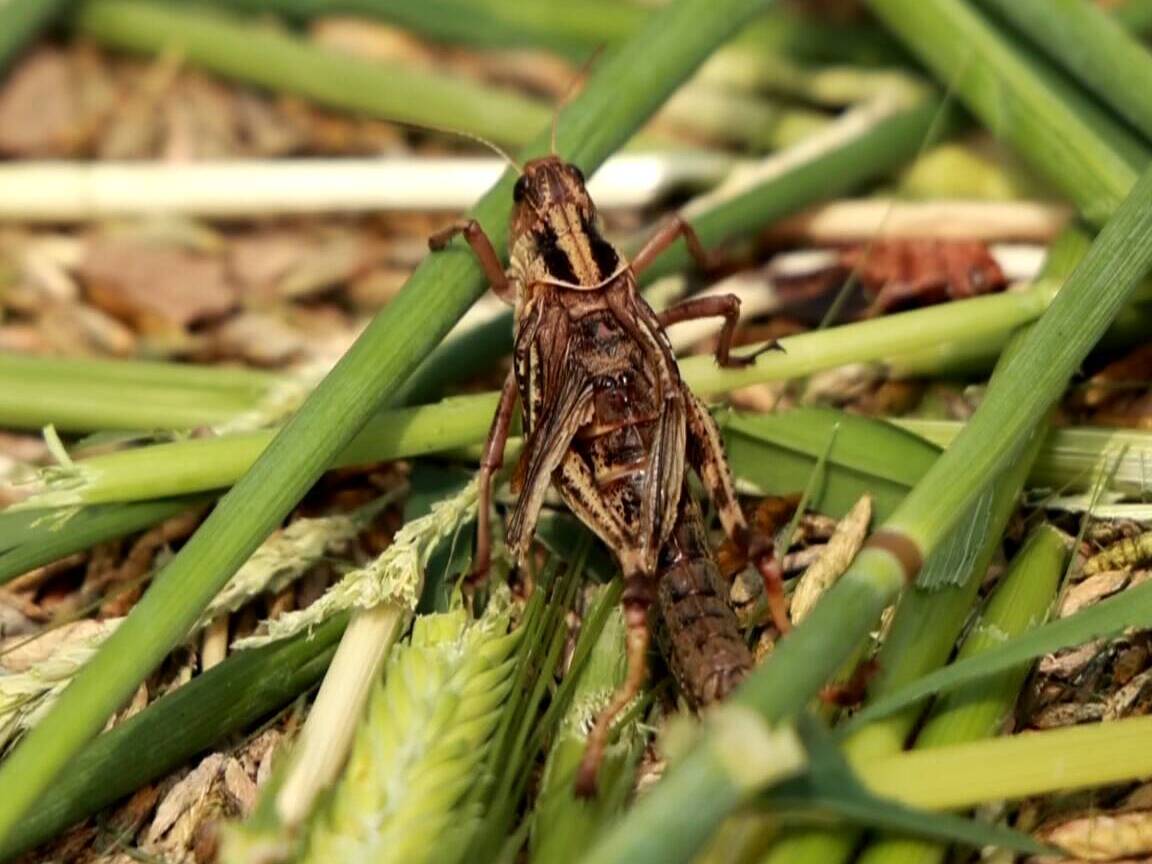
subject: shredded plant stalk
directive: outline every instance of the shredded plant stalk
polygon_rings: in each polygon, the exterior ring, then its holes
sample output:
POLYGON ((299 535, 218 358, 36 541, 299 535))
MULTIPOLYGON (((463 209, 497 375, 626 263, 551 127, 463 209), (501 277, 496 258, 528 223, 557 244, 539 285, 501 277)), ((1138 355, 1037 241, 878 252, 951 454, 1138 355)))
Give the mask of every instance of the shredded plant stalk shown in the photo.
POLYGON ((267 622, 266 633, 237 641, 236 647, 244 649, 257 647, 297 634, 315 626, 338 612, 351 609, 369 609, 384 604, 390 604, 410 611, 414 610, 422 590, 428 561, 440 542, 458 531, 474 517, 477 503, 477 484, 474 478, 459 493, 435 503, 428 515, 410 521, 398 532, 386 550, 367 566, 353 570, 310 606, 267 622))
POLYGON ((481 619, 471 624, 463 609, 418 618, 410 642, 399 649, 389 661, 383 684, 376 688, 358 732, 349 763, 329 805, 316 815, 302 862, 369 860, 380 862, 458 861, 465 833, 459 821, 478 815, 458 812, 455 807, 482 778, 478 772, 497 727, 503 703, 513 684, 520 630, 509 632, 510 614, 507 605, 495 602, 481 619))

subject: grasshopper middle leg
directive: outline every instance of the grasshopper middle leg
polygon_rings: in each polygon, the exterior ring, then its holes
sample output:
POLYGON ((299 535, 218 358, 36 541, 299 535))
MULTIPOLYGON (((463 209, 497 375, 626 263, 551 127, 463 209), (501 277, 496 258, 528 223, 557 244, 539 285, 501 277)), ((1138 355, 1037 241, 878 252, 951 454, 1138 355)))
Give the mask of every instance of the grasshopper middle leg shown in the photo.
POLYGON ((763 346, 751 355, 741 356, 732 356, 730 352, 739 318, 740 300, 737 296, 729 294, 707 296, 688 299, 657 314, 658 322, 665 327, 686 321, 707 317, 723 317, 724 321, 715 354, 715 358, 718 365, 725 368, 740 368, 752 365, 761 354, 774 350, 784 350, 774 341, 763 346))

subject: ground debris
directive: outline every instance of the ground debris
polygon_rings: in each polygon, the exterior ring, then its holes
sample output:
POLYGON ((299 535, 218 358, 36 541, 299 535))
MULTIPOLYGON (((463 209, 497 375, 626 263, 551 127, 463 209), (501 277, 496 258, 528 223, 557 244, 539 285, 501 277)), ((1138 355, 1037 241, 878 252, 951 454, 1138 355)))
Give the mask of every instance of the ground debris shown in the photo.
POLYGON ((1115 862, 1141 855, 1140 860, 1152 853, 1152 810, 1120 813, 1094 813, 1082 814, 1040 829, 1036 832, 1039 839, 1064 849, 1078 860, 1096 862, 1115 862))

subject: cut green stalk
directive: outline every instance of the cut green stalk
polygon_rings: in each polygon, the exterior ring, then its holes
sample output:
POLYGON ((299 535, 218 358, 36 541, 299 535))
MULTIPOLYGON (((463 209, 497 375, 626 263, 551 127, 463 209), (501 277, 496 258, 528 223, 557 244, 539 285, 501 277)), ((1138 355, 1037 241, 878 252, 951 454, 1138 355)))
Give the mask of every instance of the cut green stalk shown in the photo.
POLYGON ((5 71, 23 48, 45 28, 69 5, 63 0, 9 0, 0 6, 0 72, 5 71))
POLYGON ((1149 151, 1068 81, 961 0, 869 0, 870 9, 934 71, 943 85, 953 90, 993 134, 1004 139, 1075 203, 1086 218, 1098 225, 1109 217, 1136 182, 1139 168, 1149 162, 1149 151))
POLYGON ((1141 132, 1147 140, 1152 140, 1152 59, 1147 48, 1100 6, 1086 0, 978 0, 982 4, 1013 23, 1023 37, 1033 42, 1077 80, 1093 91, 1100 101, 1109 105, 1141 132))
POLYGON ((1004 334, 1039 317, 1050 301, 1059 283, 1040 280, 1027 290, 986 296, 958 303, 944 304, 827 329, 811 331, 779 340, 784 350, 761 355, 754 364, 736 370, 719 367, 711 357, 695 356, 679 361, 682 374, 694 390, 701 393, 719 393, 758 383, 800 377, 853 362, 866 362, 906 353, 953 338, 959 332, 974 340, 1004 334))
MULTIPOLYGON (((1049 430, 1029 482, 1033 488, 1083 491, 1089 488, 1104 467, 1115 468, 1106 491, 1138 497, 1148 488, 1148 465, 1152 463, 1152 432, 1130 429, 1094 427, 1058 427, 1049 430)), ((892 423, 946 449, 962 431, 964 424, 959 422, 910 418, 892 418, 892 423)))
POLYGON ((1017 735, 898 754, 859 766, 861 778, 873 792, 925 809, 960 809, 986 802, 1015 799, 1134 781, 1152 775, 1152 717, 1135 717, 1113 721, 1017 735))
MULTIPOLYGON (((1047 615, 1060 584, 1068 549, 1068 538, 1050 526, 1042 525, 1035 529, 1007 572, 959 651, 958 659, 977 655, 1041 623, 1047 615)), ((1023 664, 1016 668, 949 693, 935 708, 930 719, 916 739, 915 748, 920 749, 945 746, 997 735, 1016 702, 1030 666, 1023 664)), ((886 837, 874 842, 860 859, 860 864, 940 864, 947 850, 945 846, 912 838, 886 837)))
POLYGON ((223 423, 269 397, 282 379, 279 375, 251 370, 140 361, 32 357, 0 352, 0 425, 38 429, 51 422, 60 431, 184 429, 223 423))
POLYGON ((105 733, 83 749, 53 786, 53 794, 23 818, 0 845, 0 860, 5 860, 62 832, 66 828, 186 763, 190 758, 280 709, 319 681, 329 663, 347 620, 342 616, 324 624, 309 634, 262 649, 235 653, 225 661, 148 706, 145 710, 105 733))
MULTIPOLYGON (((191 439, 114 452, 47 470, 48 485, 56 489, 14 505, 13 510, 127 501, 171 496, 174 490, 203 491, 228 487, 242 477, 276 439, 277 430, 265 430, 210 438, 191 439)), ((496 406, 497 397, 492 393, 452 398, 436 405, 382 413, 371 420, 333 460, 333 465, 350 465, 415 456, 454 448, 481 440, 496 406)))
POLYGON ((383 119, 468 132, 511 146, 525 146, 549 119, 550 108, 511 91, 484 86, 465 78, 416 68, 409 64, 363 59, 324 49, 291 35, 213 10, 150 0, 82 0, 71 22, 80 33, 113 47, 150 53, 173 51, 189 62, 246 82, 300 95, 325 105, 383 119))
MULTIPOLYGON (((972 339, 1005 334, 1041 314, 1057 286, 1050 282, 1039 282, 1027 291, 993 295, 806 333, 781 340, 784 352, 769 352, 751 366, 736 370, 719 368, 710 356, 683 359, 680 368, 689 386, 700 393, 715 393, 754 383, 793 378, 848 363, 880 359, 894 352, 908 351, 954 337, 959 330, 972 339)), ((25 509, 100 503, 169 496, 224 487, 235 481, 273 440, 275 432, 259 431, 240 435, 181 441, 98 456, 47 472, 48 489, 16 506, 25 509)), ((456 448, 482 440, 495 406, 496 394, 452 398, 436 405, 380 413, 334 461, 338 465, 407 457, 456 448)))
MULTIPOLYGON (((55 708, 0 766, 0 786, 7 791, 0 803, 0 843, 10 833, 82 747, 182 637, 210 599, 279 522, 375 412, 485 288, 481 270, 461 243, 424 261, 397 297, 380 313, 253 466, 170 563, 113 636, 61 696, 55 708)), ((760 0, 680 0, 652 14, 633 44, 624 44, 593 70, 584 89, 567 108, 559 129, 561 150, 589 173, 630 137, 713 50, 766 4, 760 0), (646 63, 633 62, 642 50, 646 63)), ((471 212, 500 248, 504 245, 513 171, 509 173, 471 212)), ((527 156, 546 151, 550 130, 542 130, 527 156)), ((140 6, 125 4, 118 11, 138 12, 140 6)), ((251 57, 253 45, 245 42, 240 51, 251 57)), ((84 7, 90 16, 100 13, 96 4, 84 7)))
MULTIPOLYGON (((933 551, 980 495, 984 483, 1018 457, 1033 429, 1063 391, 1068 379, 1152 266, 1152 171, 1146 172, 1110 221, 1044 315, 1031 327, 965 429, 880 530, 890 542, 867 545, 848 572, 739 690, 734 699, 776 722, 799 710, 851 655, 907 581, 915 578, 925 555, 933 551)), ((691 855, 720 821, 738 805, 745 792, 707 746, 698 746, 651 792, 590 855, 594 862, 676 861, 691 855), (692 811, 691 820, 670 817, 692 811)))

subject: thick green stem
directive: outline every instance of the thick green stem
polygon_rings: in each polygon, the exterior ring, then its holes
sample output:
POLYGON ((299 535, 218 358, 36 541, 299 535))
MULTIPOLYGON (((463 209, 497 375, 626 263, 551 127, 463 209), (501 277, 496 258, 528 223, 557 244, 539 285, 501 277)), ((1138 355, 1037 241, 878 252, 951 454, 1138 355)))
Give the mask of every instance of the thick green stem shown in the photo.
POLYGON ((1099 5, 1087 0, 977 0, 982 4, 1011 21, 1023 37, 1034 42, 1054 61, 1095 93, 1102 102, 1109 105, 1141 132, 1147 140, 1152 140, 1152 56, 1144 46, 1099 5))
MULTIPOLYGON (((61 695, 55 707, 0 767, 0 838, 7 838, 72 758, 185 634, 206 604, 274 528, 367 421, 485 288, 482 272, 462 242, 422 263, 396 298, 382 311, 246 474, 163 571, 117 631, 61 695)), ((585 88, 565 112, 560 127, 560 146, 572 160, 590 172, 627 140, 716 47, 766 5, 762 0, 681 0, 654 13, 633 41, 621 46, 594 69, 585 88)), ((471 212, 499 246, 503 247, 513 174, 509 172, 471 212)), ((547 151, 548 131, 544 129, 527 155, 547 151)))
MULTIPOLYGON (((1035 529, 996 589, 958 654, 958 659, 975 656, 1043 622, 1059 587, 1068 550, 1068 538, 1047 524, 1035 529)), ((917 737, 915 745, 917 749, 942 746, 993 736, 999 732, 1016 701, 1029 667, 1023 664, 1018 668, 982 680, 947 695, 935 709, 931 718, 917 737)), ((889 837, 874 843, 860 860, 860 864, 935 864, 943 860, 947 847, 920 839, 889 837)), ((860 767, 867 773, 866 758, 860 767)), ((938 778, 925 778, 925 782, 935 782, 938 778)))
POLYGON ((934 71, 944 87, 952 89, 993 134, 1005 140, 1075 203, 1086 218, 1098 225, 1108 217, 1129 191, 1149 157, 1148 150, 1074 86, 1009 35, 999 31, 972 6, 959 0, 869 0, 870 9, 934 71))

